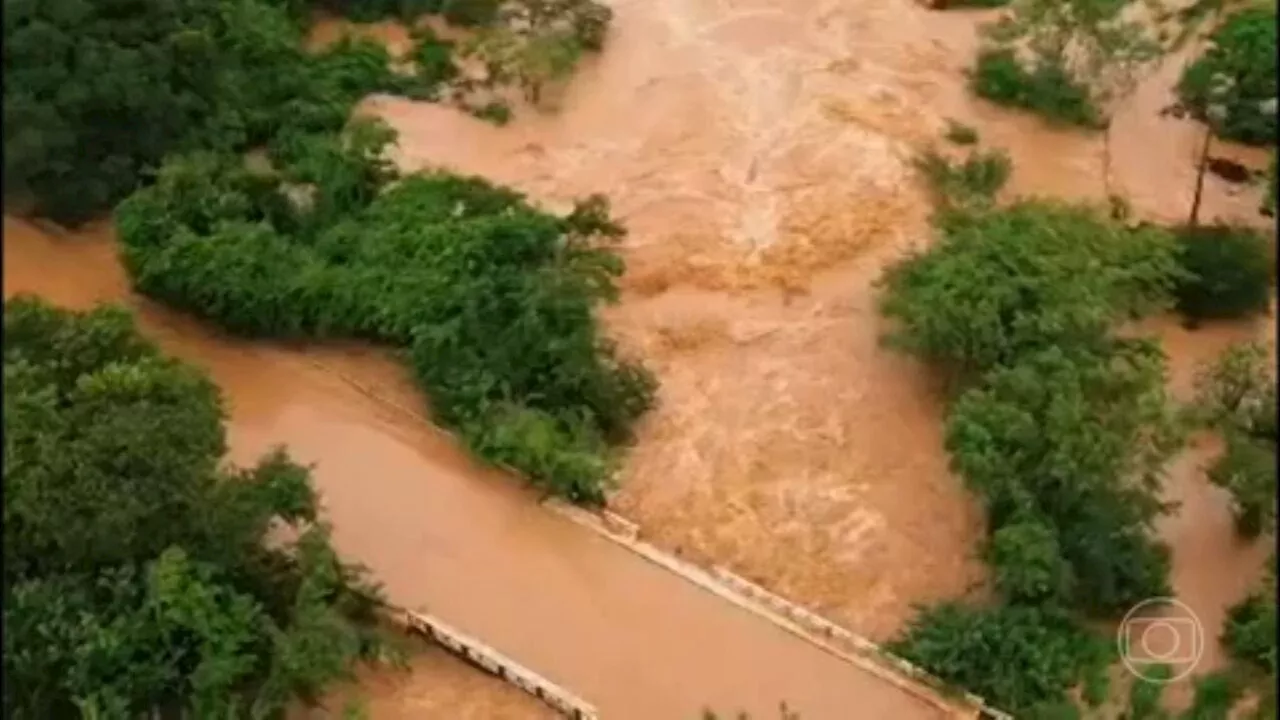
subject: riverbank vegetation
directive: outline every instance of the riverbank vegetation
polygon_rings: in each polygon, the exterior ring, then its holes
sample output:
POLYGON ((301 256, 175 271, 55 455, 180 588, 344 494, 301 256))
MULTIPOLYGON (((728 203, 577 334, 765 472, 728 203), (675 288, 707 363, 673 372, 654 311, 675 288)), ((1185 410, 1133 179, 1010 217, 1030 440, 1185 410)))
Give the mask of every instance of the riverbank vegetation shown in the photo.
MULTIPOLYGON (((1263 346, 1251 343, 1232 346, 1202 371, 1197 381, 1196 418, 1202 427, 1220 435, 1225 447, 1209 470, 1209 480, 1229 492, 1233 500, 1237 534, 1246 540, 1275 532, 1277 507, 1277 444, 1280 440, 1280 432, 1277 428, 1277 385, 1273 362, 1263 346)), ((1257 717, 1276 717, 1277 642, 1276 557, 1274 553, 1268 559, 1265 574, 1256 591, 1229 610, 1221 640, 1238 664, 1229 670, 1227 678, 1238 692, 1247 688, 1257 696, 1257 717)))
MULTIPOLYGON (((96 3, 8 1, 4 5, 6 203, 66 224, 77 224, 98 215, 147 181, 166 154, 201 149, 236 151, 281 145, 296 135, 339 131, 357 100, 372 92, 390 92, 425 99, 443 98, 445 86, 461 78, 453 58, 466 48, 440 41, 428 31, 418 32, 413 73, 392 73, 387 49, 373 41, 345 40, 315 55, 302 48, 312 5, 304 0, 235 0, 231 2, 174 4, 143 0, 121 7, 96 3)), ((485 55, 489 76, 480 84, 490 86, 512 81, 536 96, 547 83, 564 77, 584 53, 601 49, 612 13, 592 0, 521 0, 505 5, 502 14, 491 0, 409 0, 366 4, 333 1, 320 6, 366 19, 394 12, 405 18, 423 12, 440 12, 451 22, 481 26, 478 38, 503 38, 504 52, 485 55)), ((503 117, 492 99, 476 106, 490 117, 503 117)))
POLYGON ((1096 0, 1013 0, 1005 17, 985 29, 986 40, 970 73, 970 87, 975 94, 997 104, 1030 111, 1053 123, 1097 129, 1107 126, 1107 104, 1131 89, 1138 70, 1161 55, 1161 43, 1148 28, 1127 15, 1129 2, 1100 2, 1096 0))
MULTIPOLYGON (((1068 692, 1078 687, 1089 704, 1106 700, 1106 667, 1114 661, 1110 642, 1087 629, 1091 621, 1114 619, 1141 600, 1168 595, 1169 550, 1153 537, 1153 522, 1165 509, 1158 496, 1161 467, 1180 447, 1186 427, 1166 395, 1162 352, 1154 341, 1115 332, 1126 321, 1174 307, 1178 291, 1205 280, 1206 271, 1186 256, 1176 233, 1149 225, 1126 226, 1099 209, 1046 200, 1019 200, 1003 207, 971 198, 995 196, 990 182, 958 183, 934 161, 920 164, 942 198, 936 220, 939 239, 932 247, 889 268, 882 279, 882 312, 893 324, 889 345, 927 361, 947 378, 952 392, 945 439, 955 470, 984 502, 988 526, 985 557, 991 569, 993 603, 949 602, 924 610, 890 648, 909 660, 1015 714, 1038 717, 1068 703, 1068 692)), ((1256 482, 1240 480, 1242 493, 1253 508, 1260 502, 1256 482)))
POLYGON ((1216 224, 1183 228, 1178 232, 1180 243, 1180 263, 1186 272, 1176 287, 1177 309, 1193 323, 1213 319, 1239 318, 1266 312, 1270 305, 1275 278, 1275 243, 1251 228, 1216 224))
POLYGON ((1230 13, 1212 33, 1209 46, 1196 61, 1185 69, 1176 88, 1180 101, 1198 119, 1210 122, 1213 131, 1221 138, 1253 145, 1274 145, 1276 134, 1277 78, 1274 65, 1277 47, 1276 11, 1274 3, 1249 3, 1245 7, 1230 13), (1215 105, 1220 117, 1210 118, 1215 105))
MULTIPOLYGON (((386 49, 376 42, 346 39, 314 55, 302 50, 308 3, 275 4, 264 0, 168 7, 147 0, 124 14, 52 4, 6 3, 6 67, 14 67, 6 93, 6 168, 30 208, 68 223, 88 218, 126 196, 116 212, 127 268, 140 291, 254 337, 363 338, 402 348, 431 397, 432 412, 483 458, 514 467, 547 491, 582 502, 600 503, 611 472, 610 447, 628 440, 631 425, 652 401, 653 380, 641 367, 621 360, 596 327, 592 308, 613 298, 622 263, 609 244, 623 233, 600 198, 590 198, 565 217, 538 211, 516 193, 476 179, 437 174, 401 179, 383 158, 394 133, 372 122, 347 122, 356 101, 373 91, 435 96, 459 75, 453 46, 421 32, 412 74, 394 72, 386 49), (254 164, 242 159, 249 149, 261 150, 254 164)), ((477 38, 505 37, 505 50, 485 60, 493 78, 513 77, 528 89, 550 77, 525 67, 527 42, 561 75, 573 65, 545 42, 584 51, 601 49, 611 14, 588 0, 526 0, 501 6, 479 0, 451 0, 441 3, 329 4, 327 8, 360 14, 440 12, 457 24, 485 26, 477 38)))
POLYGON ((380 657, 388 648, 372 628, 378 594, 358 570, 341 562, 333 551, 307 471, 278 450, 244 469, 225 465, 224 413, 217 388, 200 371, 168 358, 138 334, 127 312, 110 307, 79 314, 55 309, 33 298, 16 298, 5 303, 4 612, 5 717, 278 717, 288 703, 312 698, 362 658, 380 657))
POLYGON ((613 300, 622 263, 610 245, 621 233, 601 197, 586 199, 564 217, 537 210, 517 193, 477 179, 435 173, 401 178, 381 156, 392 135, 383 125, 359 120, 343 136, 310 137, 295 143, 278 173, 254 172, 236 155, 196 154, 169 158, 153 185, 122 202, 116 216, 127 269, 140 291, 242 334, 260 337, 366 339, 402 349, 429 396, 434 418, 455 430, 481 458, 515 467, 542 489, 579 502, 600 503, 611 474, 610 446, 627 441, 633 423, 652 401, 653 381, 644 368, 621 359, 593 320, 594 305, 613 300))

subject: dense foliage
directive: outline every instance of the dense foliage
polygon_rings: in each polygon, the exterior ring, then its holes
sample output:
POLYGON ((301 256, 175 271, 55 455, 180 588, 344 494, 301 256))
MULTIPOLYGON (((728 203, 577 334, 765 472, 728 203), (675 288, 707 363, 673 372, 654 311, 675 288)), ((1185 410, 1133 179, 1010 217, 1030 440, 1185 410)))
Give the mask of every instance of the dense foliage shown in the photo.
POLYGON ((1225 439, 1225 450, 1208 472, 1210 480, 1230 492, 1233 499, 1237 528, 1246 538, 1274 530, 1276 521, 1277 467, 1277 390, 1275 374, 1265 348, 1255 343, 1231 346, 1215 363, 1203 370, 1198 380, 1198 406, 1209 426, 1219 431, 1225 439))
MULTIPOLYGON (((145 182, 167 154, 194 150, 237 151, 276 144, 293 135, 340 130, 357 100, 371 92, 391 92, 438 100, 441 84, 454 80, 458 70, 449 55, 455 48, 424 33, 414 51, 417 75, 394 74, 386 49, 372 41, 344 41, 314 56, 301 45, 310 4, 307 0, 230 0, 226 2, 143 0, 104 2, 5 0, 4 85, 5 199, 64 223, 76 224, 103 212, 145 182)), ((533 91, 568 74, 582 53, 601 49, 611 17, 609 9, 590 0, 522 0, 511 4, 510 17, 499 16, 495 0, 330 0, 316 4, 365 21, 390 14, 408 17, 425 12, 441 12, 454 23, 489 25, 482 34, 505 37, 517 52, 491 68, 491 83, 514 81, 533 91)), ((480 108, 491 117, 498 112, 489 104, 480 108)))
POLYGON ((1208 119, 1210 106, 1220 105, 1224 113, 1213 122, 1214 131, 1223 138, 1256 145, 1273 144, 1276 136, 1276 116, 1277 78, 1275 64, 1277 37, 1275 6, 1271 3, 1252 3, 1243 9, 1230 15, 1212 35, 1211 44, 1204 54, 1184 71, 1177 88, 1181 101, 1200 119, 1208 119))
POLYGON ((952 603, 944 603, 924 610, 911 624, 901 638, 888 645, 886 649, 930 671, 941 679, 975 693, 1000 709, 1022 716, 1048 698, 1060 697, 1075 685, 1082 668, 1108 662, 1108 645, 1083 630, 1070 617, 1056 610, 1029 606, 1015 606, 991 609, 974 608, 952 603))
POLYGON ((278 450, 248 469, 221 466, 225 443, 218 390, 199 371, 165 357, 137 334, 127 313, 110 307, 78 315, 20 297, 5 303, 4 502, 4 711, 10 718, 99 717, 277 717, 294 697, 308 699, 380 645, 370 630, 375 597, 356 571, 339 562, 318 519, 308 473, 278 450), (276 529, 291 528, 288 541, 276 529))
POLYGON ((1139 69, 1159 55, 1163 49, 1148 30, 1127 15, 1131 0, 1013 0, 1010 13, 986 29, 989 42, 980 49, 970 80, 975 93, 996 103, 1029 110, 1053 122, 1089 127, 1105 126, 1105 105, 1128 91, 1139 69))
POLYGON ((1175 237, 1152 227, 1129 228, 1093 209, 1043 201, 1021 201, 1005 208, 950 200, 936 219, 940 237, 929 250, 910 256, 888 270, 882 280, 881 312, 894 323, 888 341, 953 375, 959 391, 948 413, 946 442, 955 469, 986 505, 990 538, 985 552, 1001 604, 983 608, 946 604, 926 610, 894 645, 899 652, 944 679, 979 693, 1006 710, 1038 716, 1070 717, 1065 691, 1086 680, 1101 660, 1082 622, 1085 616, 1114 616, 1143 598, 1167 595, 1168 552, 1152 535, 1152 523, 1163 508, 1157 497, 1159 472, 1181 441, 1180 427, 1165 395, 1163 356, 1154 342, 1118 337, 1112 329, 1126 319, 1167 308, 1180 275, 1175 237))
POLYGON ((1273 244, 1271 240, 1250 228, 1217 224, 1184 228, 1179 231, 1180 246, 1179 261, 1186 272, 1176 291, 1179 310, 1192 320, 1244 317, 1265 311, 1269 306, 1275 277, 1273 244))
POLYGON ((1049 59, 1039 59, 1030 64, 1020 60, 1013 49, 996 47, 981 50, 971 72, 970 84, 974 94, 997 104, 1031 111, 1053 122, 1090 128, 1100 127, 1104 124, 1102 114, 1091 98, 1088 88, 1072 77, 1060 61, 1049 59))
POLYGON ((200 154, 171 158, 160 171, 156 184, 123 202, 116 215, 127 268, 142 292, 216 321, 235 332, 255 336, 364 338, 406 349, 438 420, 454 428, 481 457, 514 466, 547 490, 579 501, 600 502, 610 471, 608 446, 627 441, 632 423, 650 404, 653 381, 641 367, 622 361, 594 323, 593 306, 613 300, 622 262, 608 244, 623 231, 610 220, 603 198, 590 198, 563 218, 537 210, 516 193, 477 179, 430 173, 399 179, 380 155, 390 131, 358 122, 344 138, 321 136, 298 139, 277 175, 252 172, 237 157, 200 154), (305 203, 289 201, 305 187, 305 203))
POLYGON ((142 0, 126 3, 33 2, 5 0, 5 147, 6 197, 26 202, 37 212, 67 223, 80 222, 106 209, 137 187, 167 153, 185 148, 241 149, 274 142, 280 135, 341 129, 354 102, 367 92, 394 88, 385 50, 373 43, 343 43, 313 59, 301 50, 301 26, 268 0, 237 0, 219 3, 142 0))
POLYGON ((882 312, 897 325, 888 339, 895 346, 946 367, 975 375, 1049 348, 1104 350, 1108 331, 1115 322, 1164 308, 1175 278, 1179 277, 1174 238, 1164 231, 1148 227, 1131 230, 1097 215, 1092 209, 1042 201, 1020 201, 1000 211, 953 214, 944 218, 939 239, 930 249, 890 268, 883 279, 882 312))

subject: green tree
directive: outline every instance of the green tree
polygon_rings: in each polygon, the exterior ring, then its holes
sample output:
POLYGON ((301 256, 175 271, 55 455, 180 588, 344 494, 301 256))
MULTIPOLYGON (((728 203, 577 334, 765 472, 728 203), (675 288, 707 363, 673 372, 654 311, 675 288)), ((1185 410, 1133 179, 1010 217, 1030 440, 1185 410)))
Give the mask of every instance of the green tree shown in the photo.
POLYGON ((995 706, 1019 716, 1046 701, 1061 701, 1088 668, 1105 658, 1105 645, 1060 611, 1029 606, 1008 606, 993 608, 976 608, 953 603, 944 603, 924 610, 912 622, 903 635, 888 646, 888 650, 928 670, 942 680, 977 694, 995 706))
POLYGON ((295 698, 312 699, 328 683, 347 676, 351 664, 382 646, 371 628, 378 595, 357 570, 337 559, 318 514, 307 471, 276 450, 248 469, 224 467, 223 411, 217 390, 201 372, 165 357, 138 335, 124 310, 105 308, 81 314, 59 310, 22 296, 5 303, 4 612, 5 717, 23 718, 128 716, 275 717, 295 698), (297 540, 265 542, 277 526, 291 527, 297 540))
POLYGON ((993 533, 987 551, 987 560, 994 572, 996 584, 1008 601, 1033 603, 1058 600, 1070 596, 1073 581, 1069 564, 1064 560, 1054 529, 1044 522, 1029 520, 1007 524, 993 533))
POLYGON ((987 30, 990 43, 981 50, 973 76, 975 92, 994 101, 1023 107, 1047 118, 1082 125, 1103 125, 1103 106, 1130 90, 1140 69, 1160 56, 1162 48, 1146 27, 1127 16, 1130 0, 1014 0, 1010 6, 1012 13, 987 30))
POLYGON ((1169 291, 1179 274, 1174 236, 1151 226, 1130 230, 1089 208, 1038 200, 1018 202, 1008 208, 989 212, 954 214, 942 219, 939 240, 926 252, 915 254, 888 269, 881 280, 881 312, 896 325, 887 338, 891 344, 970 378, 1036 350, 1053 347, 1099 347, 1112 324, 1132 316, 1154 312, 1169 305, 1169 291))
POLYGON ((1223 117, 1212 125, 1214 132, 1226 139, 1252 144, 1271 144, 1275 141, 1277 84, 1274 62, 1277 45, 1275 6, 1268 3, 1249 3, 1246 7, 1229 15, 1213 33, 1209 48, 1184 71, 1176 89, 1182 102, 1199 119, 1208 121, 1211 105, 1223 105, 1223 117), (1225 82, 1226 92, 1215 96, 1214 85, 1225 82))
POLYGON ((366 93, 397 88, 383 46, 368 41, 343 43, 312 58, 302 50, 302 26, 291 10, 270 0, 235 0, 223 3, 171 3, 158 0, 94 3, 77 0, 5 0, 5 161, 7 198, 61 222, 78 223, 101 213, 144 183, 168 153, 199 147, 238 150, 271 143, 281 132, 330 132, 342 127, 353 104, 366 93))
POLYGON ((1232 345, 1215 361, 1201 370, 1197 379, 1197 410, 1201 419, 1224 434, 1226 449, 1209 470, 1209 480, 1232 494, 1237 529, 1244 537, 1255 537, 1261 533, 1274 531, 1276 520, 1277 468, 1277 438, 1276 419, 1277 385, 1266 348, 1254 343, 1232 345))
POLYGON ((947 445, 956 469, 986 502, 990 527, 997 532, 1027 516, 1047 520, 1055 530, 1063 559, 1070 565, 1075 582, 1074 606, 1100 612, 1121 611, 1143 598, 1165 594, 1168 552, 1148 537, 1149 526, 1162 507, 1156 496, 1160 468, 1180 443, 1180 435, 1164 393, 1162 355, 1149 343, 1121 343, 1109 356, 1071 355, 1055 348, 1039 352, 1013 366, 994 370, 982 385, 964 393, 948 417, 947 445))
POLYGON ((1274 263, 1275 253, 1270 239, 1249 228, 1220 225, 1186 227, 1179 232, 1179 262, 1185 272, 1176 289, 1177 308, 1193 322, 1211 319, 1244 317, 1266 311, 1269 306, 1275 277, 1274 263))

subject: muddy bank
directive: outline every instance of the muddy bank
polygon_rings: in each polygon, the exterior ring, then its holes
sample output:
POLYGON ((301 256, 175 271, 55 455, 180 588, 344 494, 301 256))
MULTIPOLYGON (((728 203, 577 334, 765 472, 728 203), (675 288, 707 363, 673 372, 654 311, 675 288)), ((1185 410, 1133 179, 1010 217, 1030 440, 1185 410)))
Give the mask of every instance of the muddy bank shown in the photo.
POLYGON ((516 479, 477 467, 461 450, 412 411, 422 401, 416 392, 376 401, 343 378, 367 387, 398 388, 407 380, 386 359, 371 361, 356 350, 300 351, 267 344, 234 341, 129 294, 108 232, 54 239, 26 223, 5 218, 4 293, 35 292, 62 306, 83 307, 104 300, 127 301, 136 309, 143 329, 169 352, 207 369, 224 392, 230 415, 228 426, 233 459, 245 461, 282 442, 299 461, 316 464, 314 477, 340 553, 369 567, 395 604, 429 611, 587 699, 605 716, 619 720, 694 717, 704 705, 768 714, 784 698, 807 718, 842 718, 855 706, 882 717, 936 718, 939 709, 793 636, 537 505, 516 479))

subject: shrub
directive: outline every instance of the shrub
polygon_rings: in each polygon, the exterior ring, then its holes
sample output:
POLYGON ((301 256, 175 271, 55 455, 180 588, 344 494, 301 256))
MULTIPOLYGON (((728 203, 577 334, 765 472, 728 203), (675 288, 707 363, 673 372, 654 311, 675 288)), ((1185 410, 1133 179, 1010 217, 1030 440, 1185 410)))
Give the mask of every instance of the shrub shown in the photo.
POLYGON ((1246 228, 1221 225, 1185 228, 1179 232, 1180 247, 1179 262, 1186 272, 1177 289, 1178 309, 1192 320, 1243 317, 1265 311, 1269 305, 1274 276, 1272 248, 1268 240, 1258 233, 1246 228))
POLYGON ((72 225, 95 216, 137 188, 167 153, 196 147, 239 150, 272 143, 279 134, 336 131, 344 125, 353 104, 368 92, 395 89, 383 46, 369 41, 346 41, 312 58, 301 49, 301 27, 285 8, 266 0, 217 4, 187 3, 171 4, 150 0, 130 4, 127 10, 92 2, 82 12, 58 3, 8 3, 5 8, 5 156, 8 195, 27 196, 34 211, 72 225))
POLYGON ((925 176, 935 196, 945 210, 954 208, 973 209, 990 206, 1001 188, 1005 185, 1012 171, 1012 165, 1008 155, 1004 151, 973 152, 960 164, 953 163, 933 150, 928 150, 915 161, 916 168, 925 176))
POLYGON ((1229 610, 1222 641, 1235 657, 1255 665, 1274 675, 1276 671, 1276 613, 1275 554, 1268 559, 1267 574, 1259 590, 1229 610))
POLYGON ((216 388, 200 371, 165 357, 138 335, 125 311, 108 308, 73 314, 21 296, 5 303, 4 616, 4 711, 10 717, 144 716, 271 717, 297 699, 310 700, 330 682, 348 677, 353 662, 381 650, 372 626, 377 595, 358 572, 337 559, 319 516, 308 472, 277 449, 250 468, 226 467, 222 404, 216 388))
POLYGON ((1265 532, 1272 532, 1275 526, 1277 481, 1276 448, 1274 442, 1254 438, 1238 433, 1227 433, 1226 449, 1210 469, 1208 475, 1212 483, 1231 492, 1237 532, 1243 537, 1252 539, 1265 532))
POLYGON ((454 44, 438 38, 429 28, 420 30, 411 55, 416 67, 416 76, 427 92, 434 96, 441 86, 458 78, 459 70, 453 58, 454 44))
POLYGON ((1214 124, 1214 131, 1226 139, 1257 145, 1274 143, 1276 133, 1276 117, 1274 104, 1277 96, 1275 64, 1277 41, 1275 8, 1264 4, 1253 4, 1230 15, 1211 37, 1211 45, 1204 54, 1186 69, 1176 87, 1181 101, 1201 120, 1207 119, 1209 106, 1220 104, 1226 112, 1222 120, 1214 124), (1222 95, 1215 96, 1214 85, 1224 80, 1230 85, 1222 95))
POLYGON ((928 252, 912 255, 888 269, 881 279, 881 312, 896 325, 887 338, 891 344, 950 369, 958 369, 975 377, 988 368, 1010 363, 1026 353, 1049 347, 1098 347, 1114 322, 1165 307, 1175 279, 1179 276, 1174 238, 1164 231, 1149 227, 1131 230, 1087 208, 1042 201, 1020 201, 1007 209, 945 217, 940 238, 928 252))
POLYGON ((968 125, 958 122, 954 120, 948 119, 944 137, 951 142, 958 145, 971 145, 976 144, 979 140, 979 135, 976 129, 968 125))
POLYGON ((236 332, 256 336, 365 338, 406 349, 438 421, 455 428, 480 457, 514 466, 541 487, 578 501, 600 503, 611 472, 610 447, 628 441, 632 424, 651 405, 654 381, 642 367, 622 360, 598 329, 592 312, 598 303, 614 301, 622 262, 609 245, 623 230, 611 221, 603 198, 588 199, 563 218, 536 210, 518 194, 478 179, 439 174, 407 177, 389 185, 394 174, 380 156, 387 134, 357 123, 348 139, 299 140, 276 179, 256 177, 235 160, 198 156, 172 159, 161 171, 156 184, 122 203, 117 216, 127 269, 142 292, 211 319, 236 332), (278 203, 286 180, 312 185, 314 201, 306 210, 278 203))
POLYGON ((1040 60, 1029 69, 1025 67, 1011 48, 987 48, 980 52, 971 74, 971 86, 974 94, 1000 105, 1024 109, 1036 113, 1053 122, 1089 128, 1099 128, 1105 125, 1101 113, 1091 100, 1089 90, 1074 80, 1062 64, 1049 60, 1040 60))
POLYGON ((945 603, 925 610, 913 620, 902 636, 886 646, 890 651, 924 668, 942 680, 975 693, 1001 709, 1020 715, 1043 702, 1061 701, 1082 675, 1105 651, 1105 647, 1065 615, 1057 611, 1023 606, 1009 606, 987 609, 968 607, 953 603, 945 603))
POLYGON ((1144 668, 1145 677, 1135 677, 1130 687, 1127 711, 1125 717, 1130 720, 1169 720, 1169 716, 1161 706, 1161 698, 1172 672, 1167 665, 1152 665, 1144 668))
POLYGON ((466 27, 490 26, 498 19, 498 14, 501 4, 500 0, 443 0, 441 4, 441 13, 449 23, 466 27))
MULTIPOLYGON (((1043 578, 1031 567, 1017 568, 1023 580, 1053 578, 1049 586, 1061 588, 1067 574, 1058 563, 1069 563, 1076 590, 1075 605, 1099 611, 1123 610, 1136 601, 1165 592, 1168 559, 1162 548, 1147 539, 1145 531, 1161 507, 1154 497, 1154 480, 1162 464, 1177 447, 1179 438, 1164 396, 1162 359, 1157 348, 1141 344, 1118 346, 1109 356, 1071 355, 1055 348, 1030 356, 1012 367, 997 369, 959 398, 948 418, 947 443, 955 468, 986 502, 990 527, 998 534, 1010 531, 1016 540, 1033 540, 1043 578), (1026 517, 1042 518, 1056 530, 1057 544, 1049 542, 1045 528, 1032 531, 1018 524, 1026 517), (1062 562, 1044 556, 1060 545, 1062 562)), ((1016 570, 996 565, 998 582, 1016 570)))
POLYGON ((992 534, 987 552, 987 560, 994 572, 997 586, 1008 601, 1032 603, 1057 600, 1068 596, 1071 588, 1071 567, 1063 560, 1055 532, 1051 526, 1035 521, 1023 521, 1005 525, 992 534))
POLYGON ((1232 708, 1240 697, 1242 689, 1228 674, 1217 672, 1197 678, 1195 682, 1195 692, 1192 707, 1182 715, 1182 720, 1228 720, 1232 708))
POLYGON ((1277 441, 1276 411, 1277 391, 1275 376, 1266 348, 1259 343, 1236 343, 1226 349, 1216 360, 1199 370, 1196 379, 1196 395, 1195 406, 1205 423, 1227 433, 1239 433, 1255 439, 1277 441))

